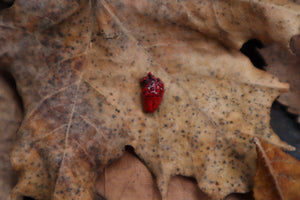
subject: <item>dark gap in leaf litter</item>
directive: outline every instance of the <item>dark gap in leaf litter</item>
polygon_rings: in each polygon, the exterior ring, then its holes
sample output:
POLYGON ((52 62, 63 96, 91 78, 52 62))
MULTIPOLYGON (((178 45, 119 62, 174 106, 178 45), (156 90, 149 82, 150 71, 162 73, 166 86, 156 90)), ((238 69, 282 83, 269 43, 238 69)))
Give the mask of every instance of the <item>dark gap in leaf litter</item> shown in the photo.
POLYGON ((24 112, 24 106, 23 101, 17 90, 17 87, 16 82, 13 76, 12 76, 10 72, 4 70, 0 70, 0 76, 2 76, 6 82, 7 82, 10 87, 14 92, 15 95, 18 102, 19 109, 20 108, 21 108, 22 116, 24 112))
POLYGON ((264 65, 265 67, 267 65, 264 59, 260 53, 259 53, 257 49, 260 49, 264 47, 263 43, 260 41, 256 39, 251 39, 244 44, 240 50, 241 52, 249 58, 254 66, 259 69, 264 69, 264 65))
POLYGON ((294 157, 299 160, 300 160, 300 126, 296 121, 296 115, 291 114, 286 111, 286 107, 275 101, 272 106, 271 113, 271 127, 280 138, 281 139, 289 144, 293 145, 296 149, 296 151, 287 151, 288 154, 294 157))
POLYGON ((14 2, 14 0, 0 0, 0 11, 4 9, 8 8, 12 6, 14 2))
POLYGON ((254 200, 253 192, 251 191, 247 193, 233 193, 228 195, 225 199, 237 199, 250 200, 254 200))
POLYGON ((134 148, 130 145, 126 145, 125 147, 125 151, 126 151, 132 154, 135 154, 135 152, 134 148))
POLYGON ((23 200, 36 200, 34 198, 26 196, 23 196, 23 200))

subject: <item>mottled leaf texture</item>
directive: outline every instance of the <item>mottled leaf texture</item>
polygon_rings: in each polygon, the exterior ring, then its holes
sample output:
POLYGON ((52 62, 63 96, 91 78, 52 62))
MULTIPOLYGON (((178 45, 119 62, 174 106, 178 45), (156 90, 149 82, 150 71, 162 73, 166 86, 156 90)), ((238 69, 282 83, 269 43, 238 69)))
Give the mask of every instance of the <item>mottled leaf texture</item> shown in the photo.
POLYGON ((280 93, 288 90, 288 85, 280 82, 275 77, 253 67, 250 61, 238 51, 244 42, 254 37, 266 43, 275 42, 289 48, 290 38, 300 32, 300 6, 286 1, 244 1, 148 0, 63 0, 58 1, 38 0, 16 0, 10 8, 0 11, 0 59, 15 78, 19 92, 24 102, 25 118, 18 133, 18 139, 12 153, 12 162, 14 167, 20 174, 20 178, 12 193, 13 200, 23 196, 29 196, 36 199, 83 199, 87 200, 95 198, 95 180, 105 166, 123 154, 125 145, 131 145, 139 156, 155 176, 157 184, 163 199, 167 199, 168 184, 171 176, 178 175, 194 177, 200 189, 214 199, 221 199, 232 192, 247 192, 252 187, 256 159, 255 146, 252 139, 256 136, 285 149, 294 149, 289 145, 282 142, 272 130, 269 123, 271 104, 280 93), (141 103, 140 79, 150 71, 157 77, 161 78, 165 85, 165 94, 158 110, 152 114, 144 113, 141 103))
MULTIPOLYGON (((272 74, 278 77, 281 81, 288 82, 290 86, 290 91, 287 93, 281 94, 278 101, 288 107, 287 111, 293 114, 298 115, 298 123, 300 123, 300 83, 300 52, 299 50, 299 55, 293 55, 289 54, 286 50, 281 47, 277 45, 273 44, 261 50, 260 51, 267 63, 266 70, 272 74)), ((300 48, 300 42, 296 47, 300 48)))
MULTIPOLYGON (((96 186, 98 193, 110 200, 116 200, 120 199, 127 200, 137 199, 150 200, 157 200, 161 199, 160 194, 153 177, 145 165, 138 159, 133 155, 127 152, 123 156, 111 165, 107 167, 102 175, 97 182, 97 186, 96 186)), ((171 178, 169 186, 168 199, 177 200, 184 200, 186 199, 191 200, 210 200, 210 198, 203 193, 197 186, 196 181, 191 179, 180 176, 175 176, 171 178)))
POLYGON ((262 140, 255 138, 255 142, 258 156, 257 163, 257 169, 256 174, 254 180, 254 195, 256 200, 272 199, 273 200, 296 200, 300 199, 300 162, 291 156, 285 153, 279 148, 262 140))
MULTIPOLYGON (((161 199, 158 188, 155 183, 155 179, 145 165, 135 156, 127 152, 125 152, 122 157, 111 165, 107 166, 104 173, 103 172, 97 181, 96 189, 100 197, 106 196, 105 197, 110 200, 120 200, 118 199, 127 200, 139 199, 148 200, 159 200, 161 199)), ((211 198, 206 195, 198 188, 197 183, 194 179, 188 178, 181 176, 173 176, 170 180, 167 198, 174 200, 211 200, 211 198)), ((232 194, 226 197, 226 200, 253 200, 252 193, 248 193, 244 194, 232 194)))
POLYGON ((22 117, 21 107, 18 102, 18 99, 13 89, 10 85, 8 80, 5 77, 8 75, 0 72, 0 164, 1 162, 0 169, 0 199, 8 199, 11 191, 17 179, 17 176, 13 169, 11 165, 9 156, 11 151, 13 147, 13 142, 15 138, 17 130, 20 124, 22 117))

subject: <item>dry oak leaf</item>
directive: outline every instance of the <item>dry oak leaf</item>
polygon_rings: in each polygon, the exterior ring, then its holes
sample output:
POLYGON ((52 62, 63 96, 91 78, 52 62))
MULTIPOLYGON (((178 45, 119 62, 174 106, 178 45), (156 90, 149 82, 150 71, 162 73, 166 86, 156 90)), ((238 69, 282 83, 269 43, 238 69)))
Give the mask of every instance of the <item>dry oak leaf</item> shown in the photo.
MULTIPOLYGON (((110 200, 120 200, 118 199, 127 200, 137 199, 150 200, 157 200, 161 199, 160 194, 152 174, 142 162, 134 155, 130 153, 125 152, 121 158, 114 162, 106 168, 104 173, 100 176, 96 187, 98 193, 110 200)), ((200 200, 198 199, 207 200, 211 199, 203 193, 198 187, 195 181, 185 177, 179 176, 175 176, 171 178, 169 186, 169 190, 167 198, 174 200, 200 200)))
POLYGON ((8 199, 11 191, 17 179, 17 175, 14 171, 11 165, 10 160, 10 152, 13 147, 15 136, 22 119, 22 113, 20 105, 18 101, 17 95, 14 93, 14 89, 10 86, 9 81, 5 78, 7 74, 0 72, 0 164, 1 162, 0 169, 0 199, 8 199))
POLYGON ((12 153, 12 162, 14 167, 20 174, 20 178, 10 197, 14 200, 24 195, 39 199, 93 199, 95 195, 95 179, 106 165, 122 155, 125 145, 131 145, 137 154, 154 174, 163 199, 167 198, 168 185, 171 175, 193 176, 202 190, 214 199, 221 199, 233 192, 245 192, 250 190, 254 174, 256 154, 252 139, 255 135, 280 147, 288 149, 294 148, 280 140, 270 127, 270 106, 279 93, 288 89, 288 85, 281 83, 274 77, 253 67, 249 60, 238 51, 242 44, 251 38, 256 38, 264 42, 276 42, 288 48, 290 38, 300 32, 300 7, 292 3, 280 1, 173 1, 81 0, 48 1, 28 0, 18 0, 11 8, 0 11, 0 59, 15 78, 19 92, 24 102, 25 118, 18 133, 18 139, 12 153), (140 80, 149 70, 165 82, 165 96, 158 110, 151 115, 142 111, 140 80))
POLYGON ((255 142, 258 156, 257 163, 257 169, 254 180, 254 196, 256 200, 272 199, 273 200, 296 200, 300 199, 300 162, 291 156, 285 153, 279 148, 262 140, 255 138, 255 142))
MULTIPOLYGON (((125 152, 122 157, 106 167, 104 173, 102 173, 96 183, 96 189, 99 199, 104 196, 110 200, 120 200, 118 199, 127 200, 139 199, 148 200, 157 200, 161 199, 158 188, 155 183, 155 179, 151 173, 147 168, 136 156, 129 152, 125 152)), ((197 185, 197 183, 194 179, 181 176, 173 176, 170 180, 167 197, 168 199, 177 200, 212 200, 201 191, 197 185)), ((240 193, 236 194, 232 194, 226 197, 226 200, 253 200, 252 193, 240 193)))
MULTIPOLYGON (((298 123, 300 123, 300 83, 300 56, 292 55, 280 46, 274 44, 260 50, 267 64, 266 69, 269 73, 273 74, 278 77, 281 81, 288 82, 290 86, 290 89, 288 93, 284 93, 279 96, 278 101, 284 105, 288 106, 287 111, 293 114, 298 115, 298 123)), ((300 49, 300 42, 299 47, 300 49)))

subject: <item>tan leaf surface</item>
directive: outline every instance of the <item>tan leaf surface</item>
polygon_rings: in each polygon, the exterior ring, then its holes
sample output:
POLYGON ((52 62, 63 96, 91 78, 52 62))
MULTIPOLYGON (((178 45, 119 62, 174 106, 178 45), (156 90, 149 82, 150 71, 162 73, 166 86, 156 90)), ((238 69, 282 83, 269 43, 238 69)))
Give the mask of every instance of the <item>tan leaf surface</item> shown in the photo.
MULTIPOLYGON (((105 196, 108 200, 120 200, 118 199, 127 200, 137 199, 150 200, 157 200, 161 199, 158 188, 155 183, 155 179, 153 176, 143 163, 135 156, 127 152, 125 152, 122 157, 111 165, 107 166, 104 173, 100 177, 97 181, 97 191, 101 197, 105 196)), ((169 185, 168 199, 177 200, 212 200, 208 196, 203 193, 198 187, 196 181, 190 178, 186 178, 182 176, 175 176, 171 178, 169 185)), ((252 195, 250 194, 232 194, 225 198, 228 200, 253 200, 252 195)))
POLYGON ((20 124, 22 118, 22 114, 20 106, 18 103, 16 95, 13 91, 13 88, 9 84, 5 77, 5 73, 0 72, 0 77, 0 164, 1 162, 0 169, 0 199, 8 199, 11 191, 17 179, 16 173, 14 172, 10 162, 10 158, 9 156, 11 151, 13 147, 13 142, 15 138, 17 130, 20 124))
MULTIPOLYGON (((278 77, 281 81, 289 83, 290 87, 290 91, 286 93, 281 94, 277 101, 287 106, 288 106, 288 111, 296 115, 300 114, 300 74, 300 50, 298 55, 291 55, 289 52, 277 45, 274 44, 260 50, 265 60, 268 65, 267 65, 265 70, 278 77)), ((298 117, 298 121, 300 124, 300 117, 298 117)), ((300 48, 300 43, 298 44, 299 48, 300 48)))
MULTIPOLYGON (((121 158, 108 167, 100 178, 97 182, 97 191, 103 196, 110 200, 116 200, 120 199, 125 200, 139 199, 148 200, 159 200, 161 197, 153 176, 144 164, 140 161, 133 155, 126 152, 121 158)), ((187 199, 192 200, 210 200, 197 186, 196 182, 192 180, 180 176, 176 176, 171 178, 169 186, 168 199, 177 200, 183 200, 187 199)))
POLYGON ((178 175, 194 177, 202 190, 214 199, 221 199, 233 192, 247 192, 251 188, 255 165, 256 154, 252 138, 256 136, 286 149, 294 149, 280 140, 270 127, 270 107, 274 99, 289 87, 267 73, 254 68, 248 59, 238 51, 243 43, 254 37, 264 42, 277 42, 289 48, 290 37, 300 32, 300 7, 289 2, 259 1, 129 1, 125 0, 53 1, 19 0, 10 8, 0 12, 0 58, 9 68, 16 80, 20 94, 23 98, 25 110, 25 118, 18 134, 18 140, 12 154, 13 165, 20 173, 20 178, 12 194, 12 200, 24 195, 39 199, 93 199, 95 195, 95 180, 104 167, 122 155, 125 145, 131 145, 139 156, 155 176, 162 198, 166 200, 168 193, 168 184, 171 176, 178 175), (159 109, 153 114, 144 113, 142 109, 140 79, 150 71, 165 82, 165 96, 159 109))
POLYGON ((258 155, 257 167, 257 171, 254 180, 254 195, 255 199, 259 200, 270 199, 275 200, 279 199, 284 200, 296 200, 300 199, 300 162, 291 156, 285 153, 279 148, 264 141, 257 138, 255 138, 256 147, 258 155))

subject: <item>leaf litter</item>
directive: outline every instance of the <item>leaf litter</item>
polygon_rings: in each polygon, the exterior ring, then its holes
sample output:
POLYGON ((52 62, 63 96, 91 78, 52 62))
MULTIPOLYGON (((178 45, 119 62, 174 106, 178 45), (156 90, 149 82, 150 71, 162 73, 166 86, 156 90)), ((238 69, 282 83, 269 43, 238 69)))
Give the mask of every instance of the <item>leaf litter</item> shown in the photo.
POLYGON ((280 82, 274 76, 254 68, 249 60, 238 51, 242 44, 253 37, 266 43, 274 41, 289 49, 290 37, 299 33, 299 6, 288 2, 205 1, 86 1, 20 1, 15 2, 11 8, 0 11, 0 60, 9 66, 9 70, 16 80, 19 92, 24 102, 25 118, 18 133, 18 139, 12 153, 12 162, 14 167, 20 174, 20 178, 12 193, 12 200, 22 196, 29 196, 36 199, 94 199, 96 177, 104 167, 123 154, 125 145, 131 145, 155 176, 162 198, 166 199, 170 177, 176 175, 190 176, 195 178, 200 189, 215 199, 221 199, 233 192, 248 192, 253 184, 256 154, 252 138, 255 136, 287 150, 293 150, 293 147, 281 141, 270 127, 270 108, 274 100, 280 93, 288 90, 288 85, 280 82), (150 71, 164 80, 165 94, 160 106, 153 114, 143 113, 139 81, 150 71))

